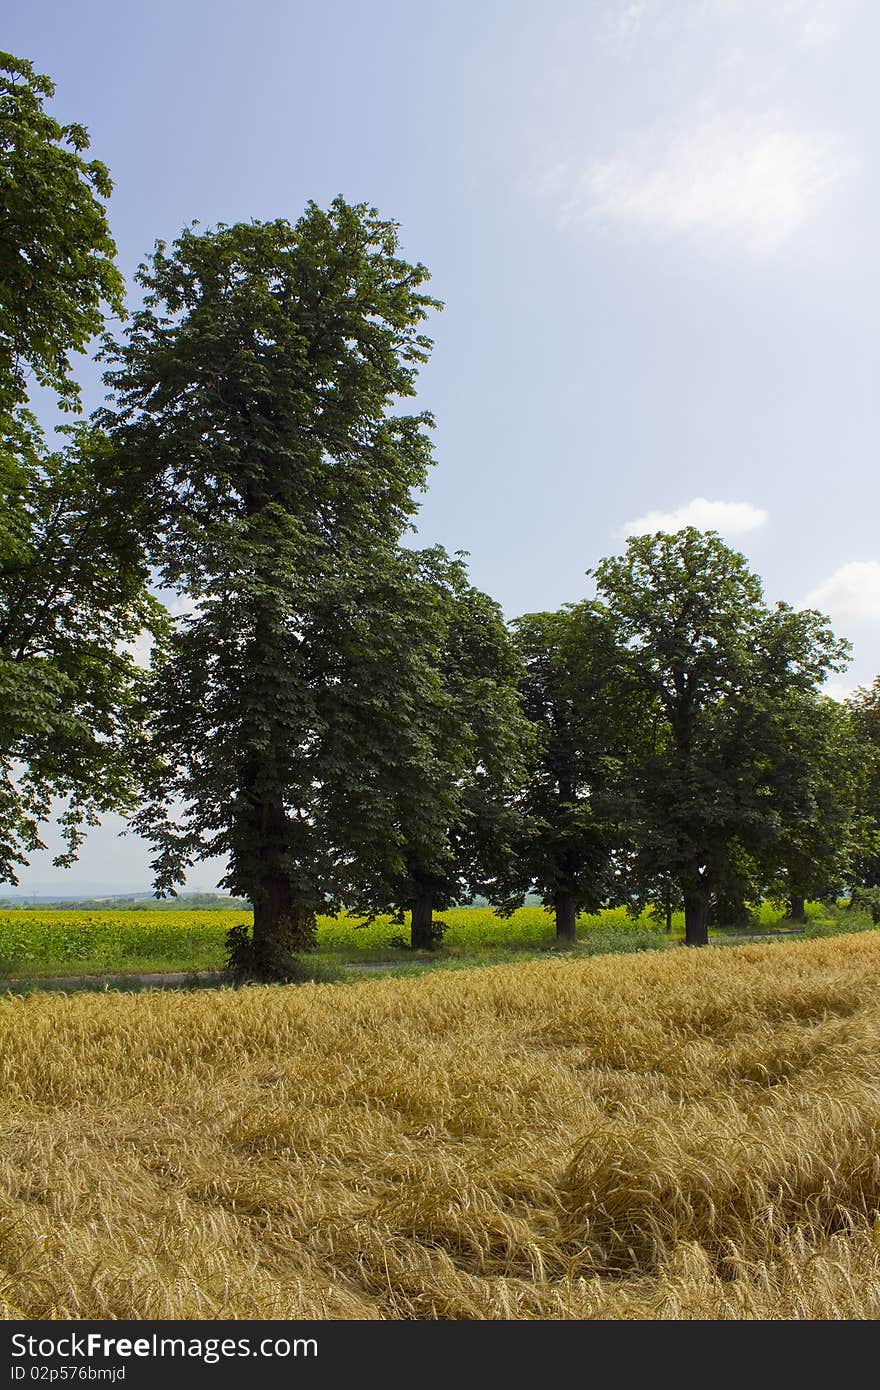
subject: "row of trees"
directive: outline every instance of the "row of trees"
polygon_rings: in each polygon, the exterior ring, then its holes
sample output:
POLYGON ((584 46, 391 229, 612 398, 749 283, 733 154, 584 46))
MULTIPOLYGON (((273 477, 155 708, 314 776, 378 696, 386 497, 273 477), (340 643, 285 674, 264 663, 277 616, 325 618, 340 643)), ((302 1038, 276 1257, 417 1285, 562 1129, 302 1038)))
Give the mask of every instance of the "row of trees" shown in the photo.
POLYGON ((607 559, 594 571, 598 600, 522 619, 513 626, 525 666, 524 707, 539 731, 538 769, 519 801, 523 814, 520 846, 499 882, 515 898, 528 884, 555 903, 559 935, 573 937, 575 912, 615 902, 684 910, 688 943, 707 942, 710 911, 727 923, 747 914, 746 904, 767 896, 788 902, 792 917, 803 919, 805 898, 838 893, 844 885, 877 883, 880 871, 879 682, 841 706, 821 694, 820 686, 828 672, 841 669, 848 650, 818 613, 765 604, 758 579, 718 537, 689 529, 630 540, 625 556, 607 559))
POLYGON ((787 893, 796 911, 806 895, 876 875, 880 686, 841 709, 818 692, 847 654, 820 614, 768 607, 742 556, 696 530, 636 539, 594 571, 597 599, 506 624, 496 603, 470 584, 462 556, 404 544, 431 463, 430 416, 403 410, 431 346, 422 325, 439 304, 424 292, 428 271, 401 258, 396 226, 365 205, 309 206, 300 219, 186 230, 170 247, 160 242, 137 276, 145 297, 123 333, 102 338, 109 403, 51 453, 27 408, 27 370, 71 409, 79 400, 68 357, 98 329, 102 302, 122 314, 122 295, 102 202, 111 187, 104 166, 85 160, 86 132, 54 123, 42 110, 52 85, 21 59, 0 58, 0 159, 11 214, 1 226, 0 398, 3 428, 0 605, 0 877, 10 882, 35 847, 54 797, 64 797, 69 861, 85 829, 109 808, 124 809, 153 846, 157 888, 172 892, 194 862, 219 854, 229 866, 223 886, 254 903, 253 937, 235 945, 239 969, 284 978, 294 952, 311 946, 319 909, 410 912, 414 946, 434 944, 434 911, 479 891, 509 911, 531 890, 555 908, 558 934, 571 938, 578 910, 608 902, 683 904, 690 943, 706 941, 709 907, 730 912, 761 892, 787 893), (192 614, 172 624, 155 591, 185 596, 192 614), (154 645, 149 671, 134 663, 130 643, 147 631, 154 645))

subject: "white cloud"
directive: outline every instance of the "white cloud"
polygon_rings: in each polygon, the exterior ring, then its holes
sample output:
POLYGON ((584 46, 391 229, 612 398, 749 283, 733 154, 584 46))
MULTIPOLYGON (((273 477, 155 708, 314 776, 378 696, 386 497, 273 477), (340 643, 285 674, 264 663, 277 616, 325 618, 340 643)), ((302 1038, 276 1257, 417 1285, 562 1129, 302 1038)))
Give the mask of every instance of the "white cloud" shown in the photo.
POLYGON ((801 606, 820 610, 836 620, 842 619, 875 621, 880 620, 880 561, 853 561, 840 567, 806 597, 801 606))
MULTIPOLYGON (((798 44, 810 49, 825 49, 836 41, 852 7, 852 0, 775 0, 769 4, 764 0, 702 0, 702 5, 697 7, 698 16, 710 25, 724 23, 752 30, 758 40, 774 35, 789 45, 798 44)), ((684 13, 692 14, 693 0, 684 0, 684 13)))
POLYGON ((609 44, 613 51, 622 56, 629 56, 642 30, 648 10, 648 0, 627 0, 624 4, 611 13, 607 22, 607 29, 609 44))
POLYGON ((687 526, 692 526, 702 530, 713 530, 728 536, 741 534, 760 528, 768 519, 768 513, 748 502, 735 502, 713 501, 699 497, 671 511, 651 511, 627 523, 621 528, 620 535, 626 537, 637 535, 651 534, 658 531, 675 532, 687 526))
POLYGON ((564 220, 581 219, 628 226, 658 234, 686 236, 714 249, 738 249, 756 257, 772 253, 810 218, 825 192, 840 178, 847 165, 840 148, 832 139, 798 132, 779 117, 727 114, 702 119, 692 127, 661 138, 654 134, 643 136, 611 158, 594 161, 577 174, 567 167, 568 194, 562 209, 564 220))
MULTIPOLYGON (((174 594, 171 590, 153 589, 153 594, 162 601, 172 619, 178 620, 192 616, 199 612, 199 603, 187 594, 174 594)), ((153 646, 153 638, 148 629, 143 629, 135 639, 120 644, 120 652, 129 655, 135 664, 145 669, 149 668, 153 646)))
POLYGON ((779 8, 776 18, 784 25, 788 26, 792 35, 808 48, 823 49, 835 42, 840 32, 841 10, 841 0, 787 0, 779 8))
POLYGON ((145 669, 149 668, 153 642, 152 636, 145 628, 135 639, 121 643, 119 649, 120 654, 129 656, 136 665, 145 669))
POLYGON ((854 691, 854 686, 835 681, 828 681, 821 688, 821 693, 839 703, 844 703, 854 691))
POLYGON ((189 617, 194 615, 199 611, 200 603, 188 594, 174 594, 170 591, 160 589, 156 591, 156 595, 164 604, 169 614, 174 618, 189 617))
POLYGON ((827 49, 836 41, 852 7, 852 0, 775 0, 769 5, 766 0, 661 0, 618 0, 606 11, 604 27, 607 44, 618 56, 629 58, 640 38, 654 39, 659 31, 687 34, 708 30, 724 43, 732 31, 752 40, 756 46, 770 38, 814 50, 827 49))

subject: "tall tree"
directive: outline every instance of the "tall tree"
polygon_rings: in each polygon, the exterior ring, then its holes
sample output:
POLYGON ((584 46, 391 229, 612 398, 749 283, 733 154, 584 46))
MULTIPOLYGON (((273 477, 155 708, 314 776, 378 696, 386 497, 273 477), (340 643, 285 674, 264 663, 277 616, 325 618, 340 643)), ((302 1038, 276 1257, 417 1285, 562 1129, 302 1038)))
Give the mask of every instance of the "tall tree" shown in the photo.
POLYGON ((857 814, 857 795, 862 770, 857 738, 849 711, 826 696, 798 690, 786 700, 772 700, 765 712, 764 732, 768 767, 767 786, 778 823, 777 835, 765 838, 758 856, 767 875, 766 890, 771 897, 787 902, 789 917, 795 921, 806 921, 806 899, 835 896, 850 879, 852 866, 864 838, 857 814))
POLYGON ((646 702, 638 690, 623 691, 621 667, 613 630, 599 606, 586 602, 557 611, 528 615, 515 621, 516 646, 524 668, 521 686, 524 712, 536 732, 535 758, 517 804, 519 824, 514 851, 497 877, 493 893, 500 898, 503 910, 512 911, 526 893, 538 892, 555 914, 557 939, 574 941, 578 912, 598 910, 615 890, 614 854, 622 839, 613 790, 639 705, 646 702))
POLYGON ((203 234, 187 228, 170 249, 161 242, 137 276, 147 295, 124 341, 104 347, 117 405, 102 418, 141 482, 156 537, 154 556, 165 584, 192 594, 198 611, 177 636, 170 663, 157 684, 150 799, 139 824, 155 844, 157 884, 170 889, 193 861, 218 853, 228 859, 226 886, 254 902, 253 956, 265 974, 284 974, 290 953, 313 943, 316 909, 332 896, 333 871, 347 856, 322 824, 328 779, 344 776, 327 737, 327 712, 342 689, 352 705, 369 711, 373 694, 334 668, 336 632, 349 630, 348 614, 371 592, 369 577, 394 568, 397 543, 415 509, 411 491, 423 485, 430 460, 429 415, 393 413, 394 402, 414 394, 416 371, 431 346, 419 327, 436 302, 420 291, 428 271, 400 258, 397 225, 338 197, 325 212, 311 202, 300 220, 223 226, 203 234), (179 816, 165 808, 171 795, 184 807, 179 816))
POLYGON ((145 626, 161 630, 162 610, 146 593, 147 575, 125 476, 100 432, 78 425, 51 451, 27 406, 29 377, 56 394, 61 409, 79 409, 79 388, 71 373, 70 354, 82 350, 103 325, 102 304, 121 313, 123 288, 102 200, 111 192, 105 165, 82 158, 90 143, 82 125, 61 125, 42 109, 55 87, 24 59, 0 53, 0 563, 0 880, 13 881, 30 852, 43 848, 41 825, 53 815, 55 798, 67 800, 59 823, 67 846, 54 862, 67 865, 75 856, 85 828, 107 810, 131 808, 133 795, 130 746, 138 705, 139 672, 126 648, 145 626))
POLYGON ((852 886, 873 889, 880 888, 880 676, 869 686, 856 689, 846 702, 859 746, 860 771, 856 794, 859 845, 853 860, 851 879, 852 886))
POLYGON ((483 889, 497 864, 507 856, 514 819, 511 802, 523 778, 530 731, 518 704, 519 663, 498 605, 469 583, 464 563, 438 548, 422 552, 401 552, 398 584, 378 603, 361 604, 358 622, 374 621, 381 630, 359 644, 357 685, 366 684, 374 696, 368 724, 362 710, 351 720, 330 720, 337 761, 347 771, 327 792, 341 791, 347 803, 343 818, 357 834, 356 873, 346 891, 348 904, 367 913, 410 914, 412 948, 431 950, 439 938, 432 914, 483 889))
POLYGON ((724 545, 718 536, 688 527, 673 535, 659 533, 630 539, 625 555, 604 560, 595 571, 597 588, 617 632, 631 678, 658 703, 659 722, 653 747, 629 765, 630 811, 640 874, 649 883, 663 873, 673 872, 683 895, 687 944, 707 943, 710 898, 724 881, 733 842, 746 852, 773 836, 777 820, 768 784, 773 768, 765 740, 769 711, 799 692, 813 692, 829 670, 840 670, 849 646, 834 637, 822 616, 811 611, 796 612, 781 603, 771 610, 764 603, 760 580, 751 573, 743 556, 724 545))
POLYGON ((58 394, 62 408, 76 409, 80 390, 71 373, 70 352, 83 350, 104 325, 103 304, 122 314, 125 283, 115 264, 116 249, 108 227, 103 201, 113 189, 105 164, 82 157, 89 147, 88 131, 80 124, 62 125, 44 110, 44 100, 54 95, 54 83, 46 76, 35 72, 31 62, 0 51, 0 288, 0 411, 7 412, 27 399, 27 374, 30 369, 38 383, 58 394))
POLYGON ((0 456, 0 881, 14 882, 29 853, 44 847, 40 826, 52 817, 54 798, 67 798, 59 823, 68 848, 54 860, 59 866, 72 863, 86 826, 95 824, 103 811, 132 809, 135 797, 132 741, 138 722, 138 698, 142 675, 131 654, 131 645, 144 629, 162 632, 164 611, 146 590, 147 573, 131 511, 121 505, 117 462, 104 437, 84 426, 76 427, 65 449, 48 453, 37 430, 20 419, 0 456))

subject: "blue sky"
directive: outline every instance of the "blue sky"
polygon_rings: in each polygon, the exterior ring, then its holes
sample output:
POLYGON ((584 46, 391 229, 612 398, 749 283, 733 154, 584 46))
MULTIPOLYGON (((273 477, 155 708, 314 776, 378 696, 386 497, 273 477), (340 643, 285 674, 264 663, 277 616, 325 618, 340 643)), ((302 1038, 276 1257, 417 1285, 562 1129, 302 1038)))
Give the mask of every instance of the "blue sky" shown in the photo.
MULTIPOLYGON (((56 80, 55 114, 84 123, 116 183, 109 216, 127 276, 159 236, 170 240, 186 222, 298 216, 307 200, 366 200, 400 223, 405 253, 427 264, 446 310, 431 323, 435 350, 422 375, 419 403, 436 413, 436 466, 420 512, 419 541, 470 551, 472 577, 513 616, 579 599, 589 590, 584 570, 622 546, 627 531, 693 523, 722 531, 763 577, 768 598, 820 607, 854 644, 854 661, 838 687, 866 684, 880 671, 880 470, 878 466, 880 311, 877 52, 880 10, 863 0, 503 0, 251 0, 156 0, 148 7, 102 0, 8 2, 2 43, 56 80)), ((62 875, 41 855, 21 881, 31 892, 148 886, 147 852, 112 824, 91 836, 78 868, 62 875)), ((102 397, 99 373, 84 360, 80 374, 89 408, 102 397)), ((212 886, 210 871, 198 869, 192 884, 212 886)))

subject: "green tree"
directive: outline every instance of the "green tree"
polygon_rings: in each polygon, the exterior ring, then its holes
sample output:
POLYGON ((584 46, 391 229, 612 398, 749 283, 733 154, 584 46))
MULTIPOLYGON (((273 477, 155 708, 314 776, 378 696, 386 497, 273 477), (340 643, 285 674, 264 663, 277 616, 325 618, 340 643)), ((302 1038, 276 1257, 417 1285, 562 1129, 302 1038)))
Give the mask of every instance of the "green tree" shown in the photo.
POLYGON ((79 124, 62 125, 44 111, 44 99, 54 95, 54 84, 28 61, 0 51, 0 297, 0 412, 8 412, 27 399, 27 373, 30 368, 39 384, 57 393, 62 408, 77 409, 80 390, 70 371, 70 352, 82 351, 103 326, 103 304, 122 314, 125 284, 115 264, 116 249, 108 228, 103 202, 113 189, 108 171, 100 161, 82 158, 90 146, 86 130, 79 124))
POLYGON ((856 794, 859 843, 853 861, 851 879, 852 886, 870 889, 880 888, 880 676, 870 686, 856 689, 846 703, 859 744, 860 772, 856 794))
POLYGON ((836 896, 849 879, 862 837, 856 810, 861 767, 858 744, 850 712, 826 696, 797 690, 788 699, 771 701, 765 713, 767 784, 779 825, 775 837, 768 837, 762 846, 768 895, 787 903, 790 919, 806 922, 806 899, 836 896))
POLYGON ((597 588, 614 625, 631 679, 656 702, 658 726, 650 747, 628 764, 628 817, 636 848, 637 881, 649 883, 666 873, 673 874, 683 895, 687 944, 706 944, 711 895, 723 885, 734 845, 747 855, 773 838, 779 821, 772 788, 773 752, 766 739, 770 713, 798 693, 813 692, 829 670, 840 670, 849 646, 834 638, 821 614, 795 611, 783 604, 767 609, 758 577, 751 573, 743 556, 725 546, 717 535, 688 528, 676 533, 631 538, 624 556, 604 560, 595 571, 597 588))
POLYGON ((39 826, 51 817, 54 797, 68 799, 59 821, 68 848, 54 861, 61 866, 72 863, 86 826, 95 824, 103 811, 131 809, 135 795, 131 744, 136 726, 141 673, 126 648, 147 628, 161 634, 164 610, 146 591, 147 572, 129 510, 121 505, 117 462, 102 434, 78 425, 65 448, 48 454, 36 426, 21 417, 0 452, 0 881, 17 882, 16 871, 31 852, 44 847, 39 826))
POLYGON ((524 713, 535 729, 536 747, 532 768, 517 804, 520 822, 513 853, 495 881, 494 892, 504 911, 511 912, 528 892, 537 892, 555 915, 557 938, 573 942, 578 912, 596 910, 617 892, 615 854, 623 835, 617 816, 616 784, 637 709, 646 703, 639 691, 624 691, 613 629, 599 606, 586 602, 551 612, 528 615, 515 621, 516 644, 524 669, 521 687, 524 713))
POLYGON ((82 350, 103 325, 102 303, 121 313, 123 288, 102 202, 112 188, 104 165, 81 157, 90 142, 81 125, 62 126, 43 111, 43 101, 55 88, 26 61, 0 53, 0 466, 0 879, 13 882, 30 852, 42 848, 41 825, 52 816, 55 798, 66 799, 60 822, 67 849, 54 862, 71 863, 85 831, 103 812, 132 806, 131 748, 140 675, 125 647, 145 628, 162 629, 162 609, 146 593, 147 571, 134 522, 135 496, 126 490, 126 476, 99 431, 78 426, 52 451, 26 407, 29 375, 58 396, 61 409, 79 409, 79 389, 71 374, 70 352, 82 350))
POLYGON ((378 630, 361 642, 358 681, 373 692, 374 702, 367 727, 361 711, 350 721, 331 720, 337 744, 336 757, 346 776, 328 785, 328 792, 343 791, 348 814, 328 817, 331 823, 343 820, 357 831, 356 874, 346 892, 351 905, 364 913, 410 914, 412 948, 432 949, 440 936, 432 914, 483 890, 496 865, 507 857, 514 820, 511 801, 523 778, 530 730, 519 708, 519 663, 498 605, 469 583, 462 557, 452 559, 440 548, 401 555, 402 581, 379 601, 360 605, 359 622, 372 622, 378 630))
POLYGON ((301 219, 184 231, 169 250, 162 242, 137 277, 147 293, 124 342, 104 346, 117 405, 103 419, 139 480, 156 540, 153 554, 164 584, 193 596, 198 612, 182 626, 155 687, 147 804, 138 824, 155 845, 156 886, 168 891, 196 860, 219 853, 229 864, 224 886, 254 902, 253 962, 264 974, 285 974, 291 952, 313 944, 316 909, 331 902, 351 872, 344 834, 327 822, 328 784, 347 775, 335 756, 329 716, 355 722, 367 741, 375 696, 357 677, 346 645, 355 617, 396 573, 398 541, 415 509, 412 490, 423 486, 431 457, 428 414, 395 414, 394 402, 414 394, 416 371, 431 346, 419 327, 436 302, 420 292, 428 271, 399 257, 397 225, 338 197, 325 212, 311 202, 301 219))

